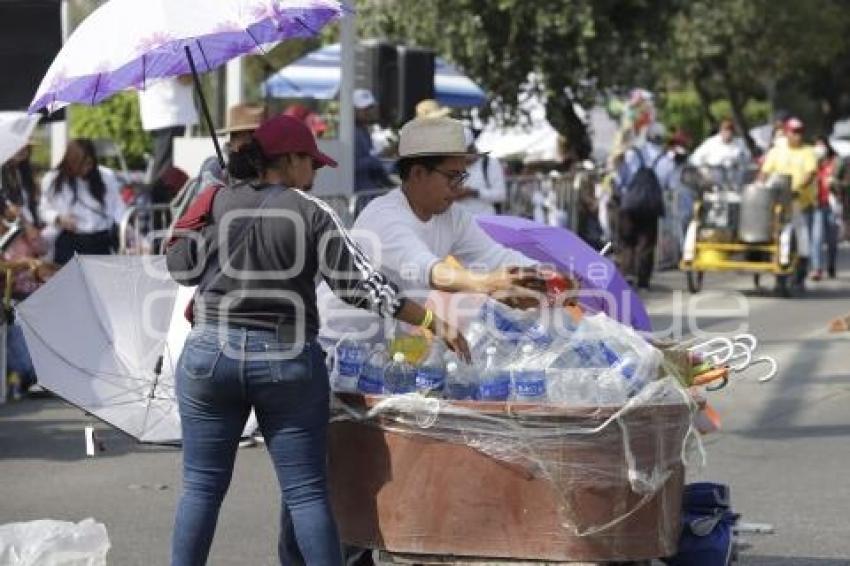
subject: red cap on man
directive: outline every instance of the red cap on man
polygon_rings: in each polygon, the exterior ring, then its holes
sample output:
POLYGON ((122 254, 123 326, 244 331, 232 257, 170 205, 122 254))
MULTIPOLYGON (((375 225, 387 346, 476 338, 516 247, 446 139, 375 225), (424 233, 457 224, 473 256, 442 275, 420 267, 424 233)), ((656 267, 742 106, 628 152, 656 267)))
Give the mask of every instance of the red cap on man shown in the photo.
POLYGON ((793 117, 788 119, 785 123, 785 128, 786 132, 800 132, 804 131, 805 127, 804 123, 800 119, 793 117))
POLYGON ((319 150, 314 136, 306 124, 292 116, 280 115, 266 121, 254 132, 253 136, 266 156, 271 157, 282 155, 288 153, 303 153, 311 156, 314 168, 317 169, 327 165, 333 167, 337 167, 337 162, 319 150))

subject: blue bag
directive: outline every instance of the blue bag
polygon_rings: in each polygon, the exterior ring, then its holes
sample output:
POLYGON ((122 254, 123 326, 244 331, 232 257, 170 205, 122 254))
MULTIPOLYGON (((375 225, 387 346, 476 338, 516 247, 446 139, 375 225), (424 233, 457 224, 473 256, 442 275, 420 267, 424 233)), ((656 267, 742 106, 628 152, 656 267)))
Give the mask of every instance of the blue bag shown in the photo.
POLYGON ((734 556, 735 539, 734 528, 740 516, 731 512, 729 486, 707 482, 699 482, 685 486, 683 498, 682 530, 676 555, 663 560, 669 566, 727 566, 733 563, 734 556))

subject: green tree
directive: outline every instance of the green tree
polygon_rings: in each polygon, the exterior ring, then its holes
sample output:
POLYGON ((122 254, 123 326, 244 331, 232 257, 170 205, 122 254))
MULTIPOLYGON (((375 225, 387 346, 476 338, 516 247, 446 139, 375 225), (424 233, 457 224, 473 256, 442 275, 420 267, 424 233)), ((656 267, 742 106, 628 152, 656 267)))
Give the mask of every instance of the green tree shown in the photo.
POLYGON ((718 99, 728 99, 731 114, 753 151, 756 146, 747 133, 750 125, 745 112, 748 101, 756 99, 775 101, 777 87, 783 83, 802 84, 813 71, 826 65, 842 52, 847 18, 841 0, 809 0, 805 3, 794 0, 693 0, 684 4, 678 14, 672 19, 670 57, 658 60, 659 73, 667 78, 667 83, 692 88, 699 96, 704 114, 711 120, 716 120, 710 106, 718 99))
POLYGON ((151 139, 141 127, 137 92, 122 92, 94 106, 73 105, 69 111, 69 130, 72 137, 107 138, 114 140, 119 146, 130 168, 143 169, 146 163, 144 155, 151 151, 151 139))
POLYGON ((653 68, 648 62, 663 50, 668 20, 675 12, 677 0, 537 0, 533 2, 522 0, 361 0, 358 4, 361 33, 432 48, 456 64, 486 89, 493 103, 490 110, 509 123, 517 117, 524 85, 533 77, 532 87, 545 101, 548 121, 567 138, 569 146, 578 157, 588 157, 591 149, 587 130, 575 111, 575 104, 589 106, 609 88, 640 83, 651 87, 653 68))

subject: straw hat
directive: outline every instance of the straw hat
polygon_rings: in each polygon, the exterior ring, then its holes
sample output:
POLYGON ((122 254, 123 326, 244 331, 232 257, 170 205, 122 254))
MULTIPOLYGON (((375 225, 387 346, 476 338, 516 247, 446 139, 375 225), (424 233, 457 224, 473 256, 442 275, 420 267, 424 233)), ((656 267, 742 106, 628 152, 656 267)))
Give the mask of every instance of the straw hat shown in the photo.
POLYGON ((258 128, 265 118, 266 110, 264 106, 239 104, 230 108, 228 112, 226 127, 217 131, 217 134, 222 135, 237 132, 253 131, 258 128))
POLYGON ((398 152, 400 158, 427 156, 470 156, 481 155, 479 152, 469 152, 464 131, 464 125, 460 121, 444 117, 435 117, 433 118, 417 118, 408 122, 401 128, 398 152))
POLYGON ((424 99, 415 106, 416 118, 434 118, 447 117, 451 111, 449 108, 441 106, 435 99, 424 99))

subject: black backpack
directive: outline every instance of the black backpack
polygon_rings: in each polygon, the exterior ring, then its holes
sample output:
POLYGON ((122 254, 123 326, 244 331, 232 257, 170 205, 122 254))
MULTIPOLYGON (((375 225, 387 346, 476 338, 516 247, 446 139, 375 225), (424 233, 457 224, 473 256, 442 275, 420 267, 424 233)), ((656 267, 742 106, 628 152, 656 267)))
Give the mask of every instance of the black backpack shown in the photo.
POLYGON ((641 150, 635 149, 636 153, 640 161, 640 165, 631 180, 621 200, 621 210, 643 217, 657 217, 664 216, 665 211, 663 190, 654 169, 659 160, 663 157, 663 153, 648 167, 645 162, 641 150))

